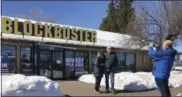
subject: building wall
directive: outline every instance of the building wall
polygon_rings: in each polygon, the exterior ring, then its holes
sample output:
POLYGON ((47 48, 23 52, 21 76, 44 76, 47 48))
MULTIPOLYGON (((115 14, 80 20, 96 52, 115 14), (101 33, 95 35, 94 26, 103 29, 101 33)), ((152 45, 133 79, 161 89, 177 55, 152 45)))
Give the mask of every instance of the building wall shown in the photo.
POLYGON ((141 52, 136 52, 136 71, 142 71, 142 70, 143 66, 142 68, 143 60, 143 56, 141 52))
POLYGON ((137 55, 137 59, 138 57, 137 62, 138 62, 136 66, 137 66, 139 72, 140 71, 151 71, 152 69, 152 62, 148 55, 148 52, 146 51, 142 51, 144 52, 138 52, 137 55))

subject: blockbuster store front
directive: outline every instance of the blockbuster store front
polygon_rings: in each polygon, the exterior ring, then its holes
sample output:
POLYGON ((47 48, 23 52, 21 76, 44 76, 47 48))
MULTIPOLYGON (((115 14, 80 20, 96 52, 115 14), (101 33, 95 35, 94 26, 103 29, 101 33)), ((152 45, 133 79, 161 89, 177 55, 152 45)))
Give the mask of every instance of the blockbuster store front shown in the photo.
POLYGON ((52 79, 69 79, 74 78, 86 73, 93 73, 93 63, 97 54, 97 50, 105 50, 105 46, 111 46, 118 55, 119 62, 119 66, 118 71, 138 71, 142 70, 143 71, 148 70, 148 68, 152 67, 150 64, 146 63, 150 60, 147 56, 147 50, 137 50, 137 48, 140 48, 137 43, 131 44, 125 41, 130 40, 131 36, 118 34, 110 32, 89 29, 78 27, 68 26, 57 24, 44 22, 40 22, 31 20, 2 16, 1 47, 1 69, 2 73, 19 73, 27 75, 39 75, 48 77, 52 79), (144 64, 149 64, 145 66, 144 64))

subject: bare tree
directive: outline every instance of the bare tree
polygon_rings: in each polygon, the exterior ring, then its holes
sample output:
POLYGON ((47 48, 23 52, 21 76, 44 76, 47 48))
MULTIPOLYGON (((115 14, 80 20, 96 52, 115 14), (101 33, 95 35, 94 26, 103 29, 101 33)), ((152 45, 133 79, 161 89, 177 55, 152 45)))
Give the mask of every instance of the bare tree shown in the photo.
POLYGON ((31 8, 28 13, 32 18, 38 21, 40 21, 41 17, 42 19, 43 12, 41 8, 31 8))
POLYGON ((56 17, 52 16, 48 16, 44 17, 44 20, 47 22, 55 23, 56 21, 56 17))
POLYGON ((139 37, 141 37, 148 41, 154 41, 160 44, 160 46, 165 39, 168 34, 172 34, 176 36, 176 39, 181 39, 182 37, 182 2, 180 1, 155 1, 157 2, 155 6, 154 6, 152 11, 146 10, 148 9, 144 6, 141 7, 142 13, 140 13, 138 20, 139 21, 135 20, 139 23, 136 24, 141 28, 140 32, 139 37))
POLYGON ((44 13, 42 9, 40 8, 31 8, 27 13, 19 15, 17 15, 17 17, 22 18, 28 19, 32 19, 38 21, 42 21, 54 23, 56 22, 56 18, 53 16, 48 15, 44 15, 44 13))

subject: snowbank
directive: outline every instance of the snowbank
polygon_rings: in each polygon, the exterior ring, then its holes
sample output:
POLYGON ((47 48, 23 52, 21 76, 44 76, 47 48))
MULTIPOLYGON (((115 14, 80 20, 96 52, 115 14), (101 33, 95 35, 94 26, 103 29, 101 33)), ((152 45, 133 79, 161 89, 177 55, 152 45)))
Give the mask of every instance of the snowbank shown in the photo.
POLYGON ((173 69, 177 70, 182 71, 182 66, 177 66, 173 69))
POLYGON ((179 96, 182 97, 182 93, 179 93, 175 96, 179 96))
MULTIPOLYGON (((139 72, 135 73, 129 72, 123 72, 115 74, 115 88, 120 90, 135 91, 141 91, 153 89, 156 89, 157 87, 155 83, 154 77, 153 76, 151 72, 139 72)), ((172 87, 178 87, 182 86, 182 72, 180 71, 172 71, 171 74, 171 76, 169 80, 169 86, 172 87)), ((94 76, 92 74, 88 74, 87 75, 83 75, 79 78, 79 82, 80 81, 87 83, 91 83, 94 84, 95 80, 94 76)), ((101 82, 101 86, 105 86, 105 77, 103 77, 101 82)))
POLYGON ((11 75, 2 75, 2 90, 1 92, 2 96, 64 96, 64 94, 60 92, 60 90, 59 85, 55 82, 50 80, 45 77, 39 76, 26 76, 19 74, 15 74, 11 75))

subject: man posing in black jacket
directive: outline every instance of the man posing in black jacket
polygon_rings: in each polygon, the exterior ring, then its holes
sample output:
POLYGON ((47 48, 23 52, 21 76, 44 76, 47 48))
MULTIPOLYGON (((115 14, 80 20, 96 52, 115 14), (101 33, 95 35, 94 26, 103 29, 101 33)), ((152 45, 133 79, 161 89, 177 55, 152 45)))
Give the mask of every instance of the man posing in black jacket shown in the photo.
POLYGON ((115 53, 111 51, 111 47, 107 47, 106 60, 106 66, 105 77, 106 91, 108 94, 109 90, 109 76, 110 74, 111 82, 111 92, 115 94, 116 93, 114 87, 114 85, 115 81, 114 83, 115 77, 114 79, 115 74, 113 73, 115 73, 118 61, 118 59, 116 53, 115 53))

